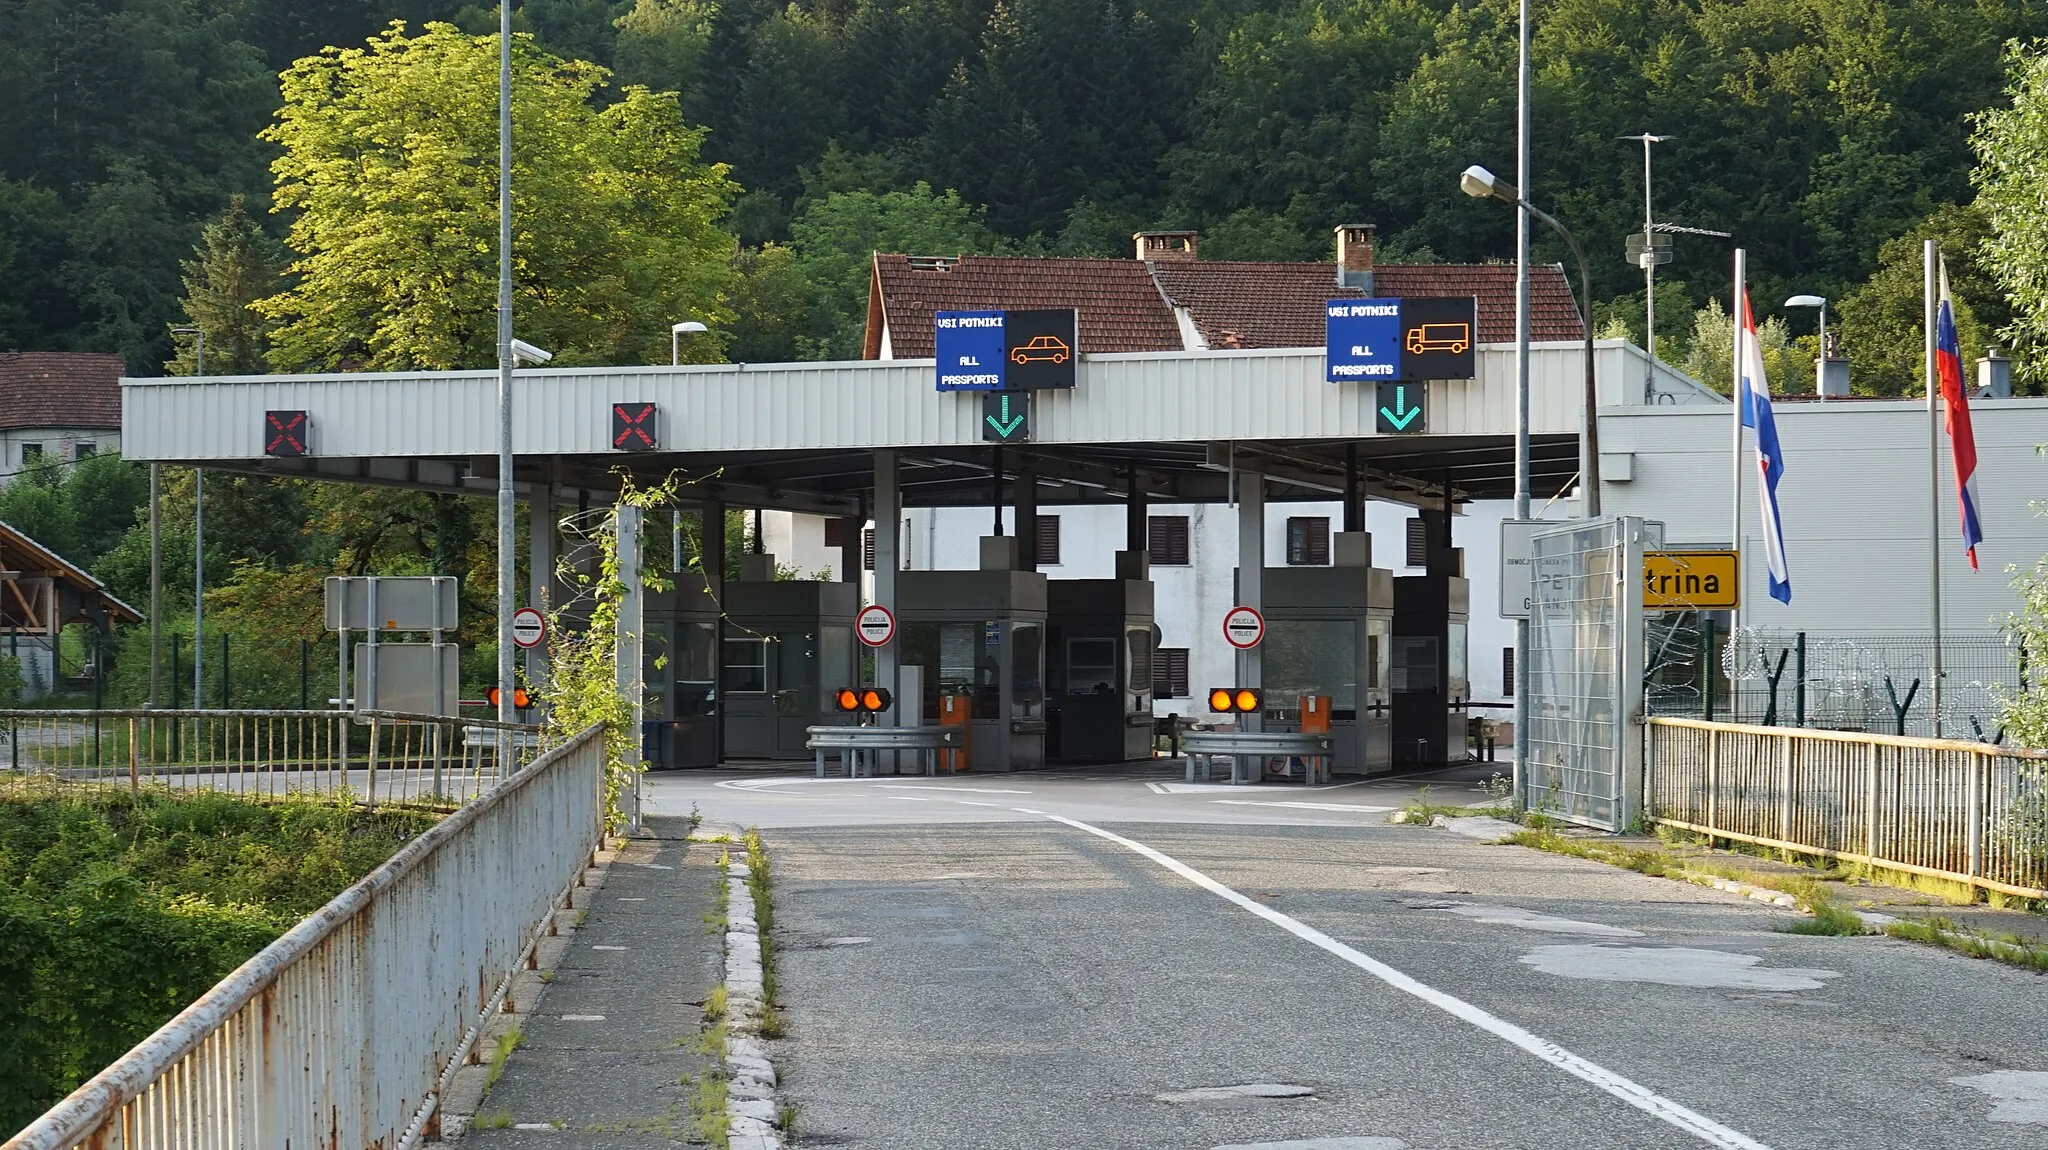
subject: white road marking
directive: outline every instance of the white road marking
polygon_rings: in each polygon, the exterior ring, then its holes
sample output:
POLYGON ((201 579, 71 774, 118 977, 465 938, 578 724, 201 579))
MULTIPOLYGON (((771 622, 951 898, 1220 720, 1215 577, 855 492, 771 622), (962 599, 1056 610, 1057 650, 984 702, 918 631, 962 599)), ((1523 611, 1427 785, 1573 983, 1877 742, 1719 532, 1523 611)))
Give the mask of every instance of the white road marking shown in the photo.
POLYGON ((665 864, 641 863, 628 864, 633 865, 644 869, 661 870, 667 870, 671 871, 675 869, 673 866, 665 864))
POLYGON ((1713 1146, 1734 1150, 1771 1150, 1767 1146, 1478 1007, 1428 985, 1273 908, 1264 905, 1149 846, 1077 820, 1057 815, 1046 815, 1051 819, 1127 848, 1183 878, 1347 962, 1386 983, 1496 1037, 1713 1146))
POLYGON ((1301 1140, 1220 1146, 1213 1150, 1408 1150, 1408 1144, 1400 1139, 1388 1137, 1328 1137, 1301 1140))
POLYGON ((606 1016, 599 1014, 566 1014, 561 1016, 562 1021, 577 1022, 600 1022, 606 1020, 606 1016))
POLYGON ((1522 957, 1521 962, 1553 975, 1584 980, 1645 983, 1694 988, 1720 988, 1778 992, 1823 989, 1822 979, 1838 977, 1840 972, 1802 968, 1763 968, 1761 956, 1681 947, 1645 947, 1608 944, 1571 944, 1538 947, 1522 957))
POLYGON ((957 804, 962 805, 972 805, 982 807, 998 808, 1002 804, 970 800, 950 800, 957 804))
POLYGON ((2003 1123, 2048 1125, 2048 1072, 1999 1071, 1979 1075, 1951 1078, 1951 1084, 1969 1087, 1997 1100, 1987 1120, 2003 1123))
POLYGON ((1389 806, 1352 805, 1295 801, 1271 801, 1224 799, 1210 800, 1216 803, 1230 805, 1252 805, 1346 812, 1371 813, 1384 813, 1397 809, 1389 806))
POLYGON ((1148 787, 1160 793, 1175 794, 1270 792, 1313 793, 1367 785, 1363 779, 1339 784, 1329 784, 1310 787, 1296 782, 1284 785, 1252 784, 1197 783, 1177 782, 1147 783, 1148 787))
POLYGON ((1553 934, 1572 934, 1619 938, 1626 937, 1642 937, 1642 931, 1556 917, 1516 907, 1451 903, 1435 908, 1488 924, 1506 925, 1553 934))
POLYGON ((913 782, 883 782, 874 785, 879 790, 955 790, 964 790, 969 794, 1031 794, 1026 790, 1003 790, 989 786, 935 786, 913 782))
POLYGON ((886 797, 902 801, 914 801, 925 802, 940 801, 934 799, 922 797, 914 796, 891 795, 886 797))
POLYGON ((593 945, 591 949, 601 951, 617 951, 622 952, 630 949, 624 946, 606 945, 593 945))
POLYGON ((642 897, 621 897, 615 900, 618 901, 646 901, 646 898, 642 897))

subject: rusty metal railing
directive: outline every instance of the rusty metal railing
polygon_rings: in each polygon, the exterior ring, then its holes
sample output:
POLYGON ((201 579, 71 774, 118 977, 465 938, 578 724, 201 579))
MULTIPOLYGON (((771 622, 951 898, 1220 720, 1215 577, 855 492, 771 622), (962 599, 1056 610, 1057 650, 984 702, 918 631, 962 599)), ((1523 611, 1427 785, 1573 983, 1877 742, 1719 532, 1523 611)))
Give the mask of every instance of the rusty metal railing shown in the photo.
POLYGON ((451 807, 474 798, 533 758, 539 746, 535 727, 403 712, 306 710, 0 710, 0 775, 166 786, 175 789, 216 789, 271 798, 292 793, 345 794, 369 805, 396 803, 451 807))
POLYGON ((253 1150, 283 1147, 410 1147, 435 1134, 440 1093, 477 1041, 480 1028, 566 900, 601 839, 606 746, 595 726, 459 809, 247 962, 152 1035, 9 1141, 0 1150, 253 1150))
POLYGON ((1647 721, 1646 792, 1654 821, 1693 832, 1939 878, 1985 890, 2031 898, 2048 897, 2048 753, 1974 742, 1796 728, 1742 725, 1659 717, 1647 721))

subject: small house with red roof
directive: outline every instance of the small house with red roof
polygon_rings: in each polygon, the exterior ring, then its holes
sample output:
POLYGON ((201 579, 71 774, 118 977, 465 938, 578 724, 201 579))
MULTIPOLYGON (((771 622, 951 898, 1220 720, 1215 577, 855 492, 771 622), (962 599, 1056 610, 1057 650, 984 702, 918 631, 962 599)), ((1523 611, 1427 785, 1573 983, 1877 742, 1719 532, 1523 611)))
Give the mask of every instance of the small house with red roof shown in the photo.
POLYGON ((121 423, 120 381, 126 369, 124 357, 114 354, 31 351, 0 353, 0 483, 8 482, 16 473, 41 467, 60 466, 97 453, 119 451, 121 423))

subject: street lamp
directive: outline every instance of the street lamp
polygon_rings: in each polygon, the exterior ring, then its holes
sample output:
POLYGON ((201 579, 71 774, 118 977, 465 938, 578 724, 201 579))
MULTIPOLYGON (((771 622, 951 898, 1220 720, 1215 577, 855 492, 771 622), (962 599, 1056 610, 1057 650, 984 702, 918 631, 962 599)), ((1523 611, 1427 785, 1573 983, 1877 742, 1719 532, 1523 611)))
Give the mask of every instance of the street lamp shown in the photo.
POLYGON ((672 344, 672 365, 679 365, 679 340, 681 334, 700 334, 708 331, 707 325, 698 321, 683 321, 673 324, 671 328, 672 344))
POLYGON ((1818 345, 1820 358, 1824 360, 1828 357, 1827 343, 1826 310, 1827 299, 1817 295, 1796 295, 1785 300, 1784 307, 1815 308, 1819 309, 1818 345))
MULTIPOLYGON (((195 577, 193 664, 193 707, 203 709, 203 660, 204 520, 203 469, 195 468, 195 577)), ((152 667, 156 664, 159 629, 156 620, 159 613, 160 555, 153 531, 152 547, 152 667)), ((178 326, 170 329, 174 335, 192 335, 195 340, 195 376, 204 376, 204 330, 196 326, 178 326)), ((155 507, 152 503, 152 520, 154 524, 155 507)), ((153 481, 156 466, 152 464, 153 481)), ((223 709, 228 702, 223 698, 223 709)))
POLYGON ((1474 198, 1491 199, 1523 209, 1558 233, 1575 257, 1579 271, 1584 342, 1584 429, 1582 434, 1580 479, 1584 495, 1583 508, 1586 518, 1600 515, 1599 453, 1597 423, 1597 395, 1594 362, 1594 336, 1591 311, 1592 292, 1588 267, 1582 250, 1573 236, 1557 219, 1521 198, 1515 188, 1481 166, 1475 165, 1465 170, 1460 179, 1461 190, 1474 198))

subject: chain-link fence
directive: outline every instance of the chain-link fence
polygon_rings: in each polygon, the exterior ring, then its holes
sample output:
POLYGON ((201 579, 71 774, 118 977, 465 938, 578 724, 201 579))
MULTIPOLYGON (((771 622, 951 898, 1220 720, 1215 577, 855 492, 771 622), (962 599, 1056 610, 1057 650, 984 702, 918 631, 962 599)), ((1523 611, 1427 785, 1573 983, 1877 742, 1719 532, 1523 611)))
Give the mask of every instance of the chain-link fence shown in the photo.
POLYGON ((1672 613, 1653 618, 1647 632, 1647 703, 1652 715, 1881 734, 1991 741, 2002 738, 1998 693, 2022 691, 2026 675, 2003 638, 1995 633, 1944 634, 1941 646, 1940 724, 1935 729, 1934 644, 1930 633, 1829 633, 1743 627, 1727 632, 1713 618, 1691 613, 1672 613))

